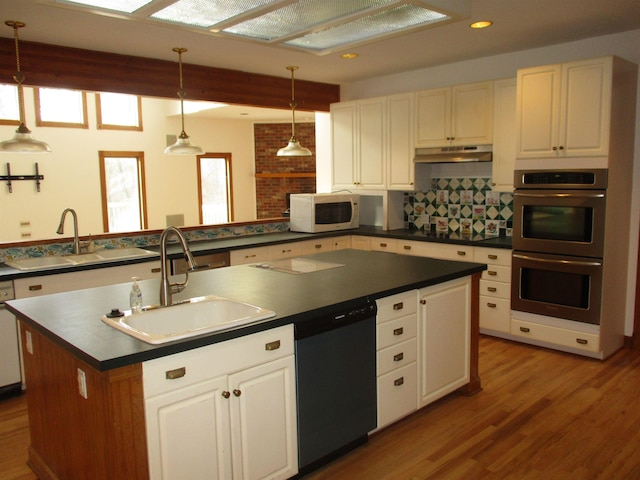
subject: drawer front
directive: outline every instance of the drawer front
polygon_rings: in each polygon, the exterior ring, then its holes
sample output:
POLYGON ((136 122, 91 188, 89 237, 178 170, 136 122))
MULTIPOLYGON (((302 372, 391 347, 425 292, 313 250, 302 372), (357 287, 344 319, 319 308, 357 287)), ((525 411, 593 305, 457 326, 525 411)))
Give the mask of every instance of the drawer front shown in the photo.
POLYGON ((451 260, 463 261, 474 262, 474 250, 472 246, 431 243, 427 243, 426 252, 426 256, 451 260))
POLYGON ((500 282, 511 283, 511 267, 504 266, 488 265, 488 269, 482 272, 482 279, 500 282))
POLYGON ((231 265, 237 265, 268 261, 269 259, 269 251, 267 247, 258 247, 254 248, 250 248, 246 249, 234 250, 230 251, 230 261, 231 265))
POLYGON ((391 371, 409 364, 415 362, 417 358, 417 340, 415 337, 411 339, 383 349, 377 352, 377 376, 382 375, 391 371))
POLYGON ((377 380, 378 400, 378 428, 381 428, 413 412, 417 409, 417 364, 413 363, 402 368, 393 371, 385 375, 380 376, 377 380))
POLYGON ((397 239, 391 239, 371 238, 370 243, 370 249, 373 251, 384 251, 393 253, 397 253, 397 246, 398 242, 397 239))
POLYGON ((302 246, 302 254, 305 255, 330 251, 334 250, 333 249, 333 240, 329 238, 321 239, 310 241, 301 242, 302 246))
POLYGON ((596 334, 589 334, 561 328, 544 325, 518 320, 511 320, 511 333, 516 336, 523 337, 587 351, 592 352, 599 352, 600 348, 599 343, 599 336, 596 334))
POLYGON ((486 280, 480 279, 480 295, 485 296, 510 300, 511 290, 511 283, 499 282, 490 280, 486 280))
POLYGON ((508 333, 510 332, 511 317, 510 300, 491 297, 481 295, 479 299, 479 323, 481 328, 508 333))
POLYGON ((492 265, 505 266, 511 266, 512 252, 510 249, 500 249, 479 247, 475 247, 474 254, 474 261, 480 263, 484 263, 492 265))
POLYGON ((144 395, 147 398, 198 383, 221 375, 230 373, 294 354, 294 346, 293 325, 284 326, 223 342, 143 362, 143 373, 144 395))
POLYGON ((384 323, 377 326, 377 349, 379 350, 416 337, 417 329, 417 316, 414 314, 384 323))
POLYGON ((303 251, 302 242, 296 242, 292 243, 284 243, 279 245, 275 245, 268 247, 269 251, 269 260, 275 260, 294 257, 302 255, 303 251))
POLYGON ((397 318, 417 312, 417 290, 411 290, 411 291, 398 294, 380 299, 376 300, 377 310, 377 322, 378 324, 397 318))

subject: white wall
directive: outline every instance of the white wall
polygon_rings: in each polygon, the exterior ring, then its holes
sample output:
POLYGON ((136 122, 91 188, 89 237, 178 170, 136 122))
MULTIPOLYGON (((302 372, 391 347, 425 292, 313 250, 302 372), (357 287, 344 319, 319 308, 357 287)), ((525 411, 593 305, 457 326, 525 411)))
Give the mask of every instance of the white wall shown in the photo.
MULTIPOLYGON (((197 189, 196 158, 192 156, 168 156, 163 154, 167 134, 176 135, 180 134, 180 116, 174 114, 177 101, 142 98, 144 132, 97 130, 94 95, 87 95, 89 129, 36 127, 32 89, 25 88, 26 122, 34 137, 50 144, 53 153, 41 155, 0 154, 0 173, 6 174, 6 162, 11 163, 11 173, 15 175, 34 174, 34 163, 38 161, 40 172, 44 177, 39 194, 33 181, 13 181, 13 193, 9 193, 7 186, 0 183, 0 242, 55 238, 60 215, 65 208, 70 207, 78 211, 80 235, 98 234, 103 232, 98 151, 143 151, 144 155, 149 229, 163 229, 166 225, 166 214, 184 214, 186 226, 199 224, 197 189), (30 222, 30 227, 20 227, 20 222, 30 222)), ((185 128, 192 140, 207 152, 231 152, 233 181, 235 221, 256 220, 255 178, 253 123, 249 121, 224 121, 186 117, 185 128)), ((16 126, 0 125, 0 140, 12 138, 16 126)), ((65 235, 72 226, 69 222, 65 235)))
MULTIPOLYGON (((640 29, 626 32, 552 46, 483 58, 473 60, 370 79, 341 86, 341 100, 346 101, 472 82, 514 77, 519 68, 592 58, 610 55, 615 55, 640 65, 640 29)), ((633 334, 633 320, 640 212, 640 80, 639 78, 636 118, 636 128, 634 162, 633 179, 633 193, 630 205, 630 247, 626 314, 625 335, 629 336, 633 334)))

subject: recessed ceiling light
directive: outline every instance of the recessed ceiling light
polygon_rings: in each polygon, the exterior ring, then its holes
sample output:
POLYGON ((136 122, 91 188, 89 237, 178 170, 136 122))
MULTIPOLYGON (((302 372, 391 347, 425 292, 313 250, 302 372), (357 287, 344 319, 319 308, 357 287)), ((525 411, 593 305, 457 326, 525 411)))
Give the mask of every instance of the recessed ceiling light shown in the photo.
POLYGON ((357 53, 346 53, 339 55, 344 59, 353 59, 359 57, 359 54, 357 53))
POLYGON ((491 21, 476 21, 478 22, 471 23, 469 26, 474 29, 479 29, 486 28, 492 25, 494 23, 491 21))

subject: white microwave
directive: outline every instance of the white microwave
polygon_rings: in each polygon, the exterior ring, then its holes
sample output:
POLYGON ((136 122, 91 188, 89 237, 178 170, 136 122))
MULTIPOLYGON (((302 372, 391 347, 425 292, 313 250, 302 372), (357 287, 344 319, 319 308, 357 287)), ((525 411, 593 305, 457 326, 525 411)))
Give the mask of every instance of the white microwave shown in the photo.
POLYGON ((321 194, 290 194, 290 230, 296 232, 317 233, 356 228, 359 228, 359 195, 347 193, 325 193, 321 194))

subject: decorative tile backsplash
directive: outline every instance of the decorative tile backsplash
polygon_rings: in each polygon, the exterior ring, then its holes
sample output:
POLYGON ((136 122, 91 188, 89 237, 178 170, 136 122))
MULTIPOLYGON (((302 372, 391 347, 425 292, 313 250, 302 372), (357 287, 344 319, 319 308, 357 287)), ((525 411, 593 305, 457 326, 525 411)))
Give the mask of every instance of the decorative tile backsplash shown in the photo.
POLYGON ((404 219, 406 228, 466 234, 480 234, 490 236, 506 235, 511 237, 513 210, 513 194, 508 192, 498 192, 491 189, 491 178, 433 178, 431 189, 423 192, 406 192, 404 202, 404 219))

